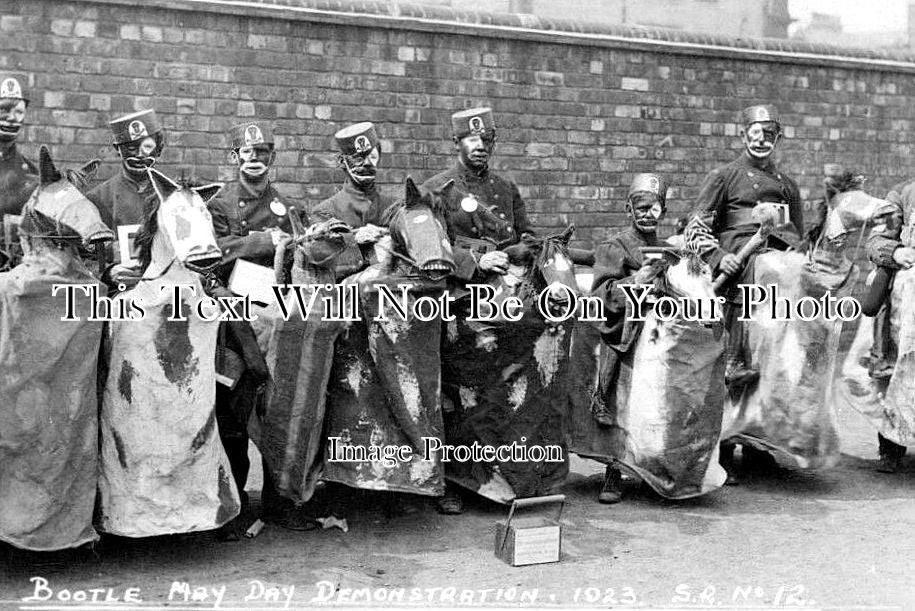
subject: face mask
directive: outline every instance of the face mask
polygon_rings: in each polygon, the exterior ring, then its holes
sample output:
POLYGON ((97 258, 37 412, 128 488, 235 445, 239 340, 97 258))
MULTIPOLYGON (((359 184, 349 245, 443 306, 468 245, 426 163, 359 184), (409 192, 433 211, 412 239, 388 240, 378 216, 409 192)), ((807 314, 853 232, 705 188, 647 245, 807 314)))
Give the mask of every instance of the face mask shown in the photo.
POLYGON ((759 159, 764 159, 769 157, 774 150, 780 135, 780 131, 776 123, 753 123, 747 129, 744 135, 744 144, 749 155, 759 159))
POLYGON ((273 151, 272 147, 262 146, 245 146, 234 151, 234 158, 238 164, 240 172, 251 182, 259 182, 266 178, 273 156, 273 151))
POLYGON ((133 174, 145 174, 148 168, 151 168, 156 162, 158 152, 158 145, 154 137, 146 137, 141 140, 121 145, 118 148, 124 166, 127 171, 133 174))
POLYGON ((18 136, 24 121, 26 110, 26 105, 24 100, 4 100, 0 105, 0 141, 14 141, 18 136))
POLYGON ((480 171, 484 170, 488 168, 488 163, 494 149, 495 140, 495 136, 491 134, 478 135, 474 134, 462 138, 459 142, 459 152, 461 159, 465 166, 480 171))
POLYGON ((345 170, 350 178, 357 186, 366 187, 374 183, 376 176, 378 164, 380 160, 380 154, 377 147, 373 147, 369 152, 363 155, 358 154, 352 155, 342 155, 342 162, 345 170))

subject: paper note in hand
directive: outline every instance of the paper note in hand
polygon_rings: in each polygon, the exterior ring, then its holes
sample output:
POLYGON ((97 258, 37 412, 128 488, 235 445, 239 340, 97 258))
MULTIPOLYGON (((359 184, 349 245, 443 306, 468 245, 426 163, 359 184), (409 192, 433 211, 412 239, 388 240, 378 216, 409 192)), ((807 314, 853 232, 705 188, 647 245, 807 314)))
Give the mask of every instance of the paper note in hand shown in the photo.
POLYGON ((269 304, 273 302, 274 298, 272 287, 275 283, 275 274, 273 268, 258 265, 241 259, 237 259, 229 280, 229 289, 237 295, 248 296, 252 301, 264 304, 269 304))

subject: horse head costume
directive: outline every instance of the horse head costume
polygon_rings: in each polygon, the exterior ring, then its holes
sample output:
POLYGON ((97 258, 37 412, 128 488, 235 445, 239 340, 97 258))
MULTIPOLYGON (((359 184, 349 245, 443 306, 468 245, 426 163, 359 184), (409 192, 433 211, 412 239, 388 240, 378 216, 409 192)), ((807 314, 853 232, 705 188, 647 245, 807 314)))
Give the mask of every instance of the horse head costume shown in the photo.
POLYGON ((216 383, 215 363, 218 309, 206 302, 200 274, 217 264, 221 258, 205 203, 219 192, 219 183, 192 188, 151 169, 149 173, 158 201, 137 236, 141 263, 146 268, 138 286, 117 296, 117 300, 139 305, 144 315, 111 323, 109 369, 101 413, 101 529, 117 535, 137 537, 207 530, 219 527, 239 513, 239 498, 217 430, 214 406, 216 383))
POLYGON ((144 278, 155 278, 166 273, 174 263, 194 273, 205 273, 214 268, 222 259, 212 227, 212 217, 206 205, 223 186, 219 183, 192 187, 182 181, 173 181, 157 170, 148 171, 158 201, 137 234, 137 245, 141 267, 145 269, 144 278))
POLYGON ((81 250, 110 240, 114 236, 101 220, 98 210, 80 191, 99 164, 93 161, 79 170, 58 171, 46 147, 40 147, 40 180, 22 211, 20 238, 24 251, 23 261, 9 272, 0 273, 0 356, 4 370, 0 386, 0 540, 27 550, 48 551, 76 547, 98 539, 92 524, 98 465, 96 372, 102 324, 99 320, 89 320, 94 310, 85 289, 92 288, 103 298, 105 289, 80 258, 81 250), (71 303, 56 287, 75 285, 71 303))

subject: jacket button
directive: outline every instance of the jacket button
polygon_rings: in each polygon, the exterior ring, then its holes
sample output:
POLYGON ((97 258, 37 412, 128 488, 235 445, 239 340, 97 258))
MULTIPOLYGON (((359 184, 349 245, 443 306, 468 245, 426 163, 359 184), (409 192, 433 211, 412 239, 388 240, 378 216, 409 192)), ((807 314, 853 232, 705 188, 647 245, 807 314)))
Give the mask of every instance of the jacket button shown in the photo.
POLYGON ((503 213, 500 213, 499 216, 501 219, 505 219, 506 217, 507 216, 503 213))
POLYGON ((246 206, 246 202, 244 201, 239 201, 238 205, 240 208, 244 208, 246 206))
POLYGON ((472 227, 471 230, 474 233, 479 233, 479 229, 478 231, 477 227, 472 227))
POLYGON ((758 189, 759 188, 759 184, 758 183, 754 183, 753 186, 754 189, 758 189))
POLYGON ((247 222, 246 220, 242 220, 241 223, 242 226, 247 226, 247 222))

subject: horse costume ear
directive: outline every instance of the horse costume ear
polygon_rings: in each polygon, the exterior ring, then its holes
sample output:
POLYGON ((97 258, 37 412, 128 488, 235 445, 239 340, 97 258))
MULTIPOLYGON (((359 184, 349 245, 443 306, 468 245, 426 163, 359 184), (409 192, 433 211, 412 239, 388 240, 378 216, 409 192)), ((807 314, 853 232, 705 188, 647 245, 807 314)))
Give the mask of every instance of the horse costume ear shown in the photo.
POLYGON ((662 253, 662 259, 672 266, 677 265, 682 258, 680 254, 672 249, 665 249, 662 253))
POLYGON ((421 193, 412 179, 412 177, 408 175, 405 181, 405 199, 408 207, 419 203, 422 199, 422 195, 421 193))
POLYGON ((42 145, 40 149, 39 172, 40 185, 47 185, 61 180, 62 176, 53 163, 49 150, 46 145, 42 145))
POLYGON ((164 202, 171 194, 180 189, 180 186, 160 172, 154 169, 150 168, 147 171, 152 185, 161 202, 164 202))
POLYGON ((101 165, 101 160, 97 159, 93 159, 76 170, 81 175, 82 179, 88 182, 96 178, 99 169, 101 165))
POLYGON ((100 159, 94 159, 77 169, 69 169, 65 170, 67 180, 75 186, 81 191, 85 192, 91 185, 92 181, 96 176, 101 164, 100 159))
POLYGON ((213 183, 192 188, 192 190, 200 196, 203 200, 206 203, 213 199, 223 187, 225 183, 213 183))
POLYGON ((447 197, 450 193, 453 188, 454 188, 455 184, 453 179, 451 179, 438 188, 433 191, 434 194, 441 197, 447 197))

